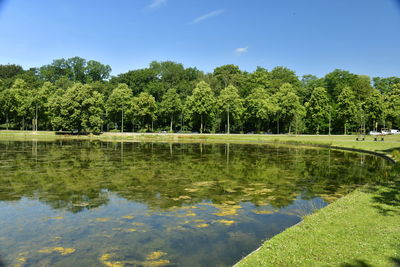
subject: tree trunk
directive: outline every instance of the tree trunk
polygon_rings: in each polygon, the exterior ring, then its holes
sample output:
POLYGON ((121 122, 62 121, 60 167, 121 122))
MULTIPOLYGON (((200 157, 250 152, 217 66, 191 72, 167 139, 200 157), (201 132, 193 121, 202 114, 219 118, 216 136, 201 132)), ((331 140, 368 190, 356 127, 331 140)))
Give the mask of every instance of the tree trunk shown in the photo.
POLYGON ((227 133, 230 134, 230 116, 229 111, 229 107, 228 105, 227 119, 227 127, 228 125, 227 133))
POLYGON ((183 111, 181 114, 181 129, 180 129, 182 133, 183 129, 183 111))
POLYGON ((124 128, 124 108, 122 108, 122 112, 120 113, 122 113, 121 120, 122 121, 121 124, 121 131, 123 134, 124 128))
POLYGON ((25 130, 25 119, 23 116, 22 123, 22 130, 25 130))
POLYGON ((35 121, 35 131, 38 131, 38 107, 36 103, 36 114, 35 118, 36 116, 35 121))
POLYGON ((279 118, 278 116, 277 123, 277 134, 279 134, 279 118))
POLYGON ((289 124, 289 136, 291 133, 291 124, 289 124))
POLYGON ((6 129, 9 130, 9 124, 8 113, 6 113, 6 129))
POLYGON ((201 113, 201 120, 200 133, 202 133, 203 127, 203 116, 201 113))
POLYGON ((347 131, 346 122, 344 124, 344 135, 346 135, 347 131))
POLYGON ((174 131, 173 130, 173 117, 171 114, 170 127, 170 132, 174 131))
POLYGON ((152 117, 151 122, 151 130, 153 133, 154 126, 154 122, 152 117))

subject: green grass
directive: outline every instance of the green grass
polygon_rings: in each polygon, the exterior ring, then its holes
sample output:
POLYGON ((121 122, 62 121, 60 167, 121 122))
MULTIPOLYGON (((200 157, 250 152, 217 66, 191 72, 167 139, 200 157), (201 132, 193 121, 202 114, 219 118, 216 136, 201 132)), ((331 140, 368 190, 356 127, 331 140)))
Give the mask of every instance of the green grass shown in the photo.
POLYGON ((316 213, 307 217, 299 224, 286 230, 263 244, 261 248, 238 263, 235 267, 248 266, 361 266, 398 266, 393 263, 400 261, 400 213, 399 202, 395 206, 385 203, 386 199, 381 199, 382 193, 389 192, 388 188, 380 187, 376 193, 368 192, 363 189, 359 189, 337 201, 316 213))
MULTIPOLYGON (((260 249, 240 261, 236 266, 373 266, 400 266, 400 163, 393 167, 393 179, 385 184, 364 186, 315 213, 304 218, 302 222, 277 235, 263 244, 260 249)), ((58 137, 52 132, 41 132, 37 133, 13 131, 0 131, 0 140, 52 140, 60 138, 112 141, 184 142, 237 143, 290 143, 300 145, 323 145, 359 149, 377 152, 387 155, 399 161, 400 157, 400 136, 386 136, 384 141, 375 141, 369 135, 365 141, 355 141, 356 136, 319 136, 303 135, 299 136, 277 135, 255 135, 163 134, 106 133, 100 136, 68 137, 58 137)))

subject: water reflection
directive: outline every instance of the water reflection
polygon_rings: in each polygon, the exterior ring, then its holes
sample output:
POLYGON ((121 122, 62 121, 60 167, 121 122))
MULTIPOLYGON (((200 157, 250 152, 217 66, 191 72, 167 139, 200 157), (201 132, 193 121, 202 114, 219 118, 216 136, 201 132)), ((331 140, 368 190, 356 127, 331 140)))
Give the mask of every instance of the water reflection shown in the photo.
POLYGON ((71 265, 94 266, 101 264, 108 266, 139 266, 143 265, 160 266, 225 266, 233 263, 242 256, 258 246, 261 241, 274 235, 301 220, 302 216, 322 207, 361 184, 384 180, 389 167, 384 160, 372 156, 325 149, 315 149, 287 146, 263 145, 152 143, 95 142, 73 141, 33 142, 0 142, 0 250, 9 264, 67 266, 71 265))

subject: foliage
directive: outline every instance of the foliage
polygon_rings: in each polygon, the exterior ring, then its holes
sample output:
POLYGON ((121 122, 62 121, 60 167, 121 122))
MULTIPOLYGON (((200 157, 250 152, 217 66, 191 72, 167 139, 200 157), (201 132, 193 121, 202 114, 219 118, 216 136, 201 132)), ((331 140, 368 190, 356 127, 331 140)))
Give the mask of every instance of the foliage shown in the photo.
POLYGON ((63 130, 70 130, 87 131, 100 132, 103 122, 102 116, 103 114, 103 96, 92 88, 90 85, 84 85, 80 83, 76 83, 69 87, 63 94, 57 95, 53 103, 54 120, 52 122, 54 128, 60 128, 63 130))
POLYGON ((277 113, 278 107, 274 99, 269 95, 265 89, 259 87, 254 89, 250 95, 246 99, 246 108, 247 106, 246 115, 248 120, 253 120, 255 121, 254 125, 256 125, 257 130, 261 130, 262 128, 261 124, 272 120, 273 116, 277 113))
POLYGON ((357 110, 358 105, 357 105, 355 96, 353 92, 350 87, 346 86, 342 90, 339 96, 338 97, 338 116, 341 121, 343 124, 344 134, 347 134, 347 130, 349 126, 352 126, 355 122, 357 110))
POLYGON ((214 95, 209 85, 204 82, 199 82, 193 92, 193 93, 187 100, 186 105, 186 109, 189 115, 193 119, 197 119, 197 121, 200 116, 200 127, 199 129, 202 134, 204 128, 204 124, 212 115, 214 111, 215 107, 215 100, 214 95))
POLYGON ((175 118, 182 112, 182 103, 179 95, 174 88, 170 88, 163 97, 162 101, 160 104, 160 113, 164 115, 168 118, 170 118, 170 130, 172 133, 173 129, 174 119, 175 118))
POLYGON ((375 89, 374 89, 363 104, 363 110, 365 111, 367 119, 370 125, 372 125, 372 129, 377 129, 376 125, 377 123, 382 121, 384 117, 384 107, 383 98, 379 91, 375 89))
POLYGON ((146 92, 143 92, 133 99, 133 113, 135 117, 137 117, 143 129, 145 127, 149 132, 150 128, 150 124, 151 126, 151 130, 153 130, 153 123, 157 116, 156 117, 157 105, 155 99, 153 96, 146 92))
MULTIPOLYGON (((303 105, 301 105, 299 96, 296 94, 295 89, 292 85, 288 83, 284 83, 279 89, 275 96, 278 107, 277 114, 279 119, 287 125, 289 134, 291 133, 292 124, 300 125, 298 121, 302 119, 305 115, 305 109, 303 105)), ((296 133, 298 129, 296 127, 296 133)))
POLYGON ((400 129, 400 117, 398 99, 399 95, 398 91, 399 77, 377 77, 371 78, 364 75, 358 75, 345 70, 336 69, 321 78, 311 75, 305 75, 299 79, 294 71, 281 66, 268 70, 260 66, 253 72, 242 71, 238 66, 230 64, 217 67, 209 74, 192 67, 186 68, 182 64, 170 61, 152 61, 147 68, 132 70, 110 78, 111 66, 92 60, 88 60, 78 57, 66 59, 57 59, 47 65, 26 70, 17 65, 0 65, 0 125, 17 129, 38 129, 43 130, 65 128, 62 114, 62 104, 64 93, 78 82, 87 86, 101 95, 106 112, 101 117, 107 130, 122 126, 122 113, 124 113, 124 130, 144 128, 149 131, 150 125, 160 130, 226 132, 232 127, 233 131, 252 132, 256 130, 274 133, 291 131, 310 133, 327 133, 329 120, 332 134, 355 132, 364 122, 367 130, 379 130, 385 127, 400 129), (154 104, 149 96, 154 97, 154 104), (121 84, 125 84, 122 91, 121 84))
POLYGON ((106 103, 106 111, 109 119, 113 122, 118 124, 122 126, 122 122, 124 118, 130 119, 132 118, 133 110, 133 96, 131 91, 126 84, 118 84, 118 86, 113 90, 106 103))
POLYGON ((230 133, 230 122, 231 114, 233 119, 234 119, 236 123, 240 123, 241 118, 244 111, 243 102, 243 101, 239 95, 238 90, 235 86, 231 85, 229 85, 221 91, 221 93, 218 99, 218 106, 219 110, 224 114, 222 115, 226 115, 227 121, 227 132, 230 133))
POLYGON ((321 87, 316 87, 313 91, 309 100, 305 105, 307 111, 306 115, 307 117, 308 129, 314 131, 314 133, 319 134, 321 129, 322 131, 326 128, 330 115, 331 117, 331 108, 328 94, 325 88, 321 87))

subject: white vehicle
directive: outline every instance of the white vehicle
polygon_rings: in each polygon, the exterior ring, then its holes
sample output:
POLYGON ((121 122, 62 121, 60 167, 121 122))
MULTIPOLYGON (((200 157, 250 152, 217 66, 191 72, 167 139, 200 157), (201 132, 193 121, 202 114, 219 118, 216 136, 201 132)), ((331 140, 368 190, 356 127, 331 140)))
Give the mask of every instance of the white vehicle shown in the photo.
POLYGON ((390 132, 390 134, 395 134, 393 135, 400 134, 400 131, 395 129, 391 129, 390 132))
POLYGON ((381 134, 386 135, 392 134, 391 133, 391 131, 387 130, 383 130, 382 129, 381 134))
POLYGON ((374 136, 378 135, 382 135, 382 133, 380 132, 374 131, 370 131, 369 134, 374 136))

